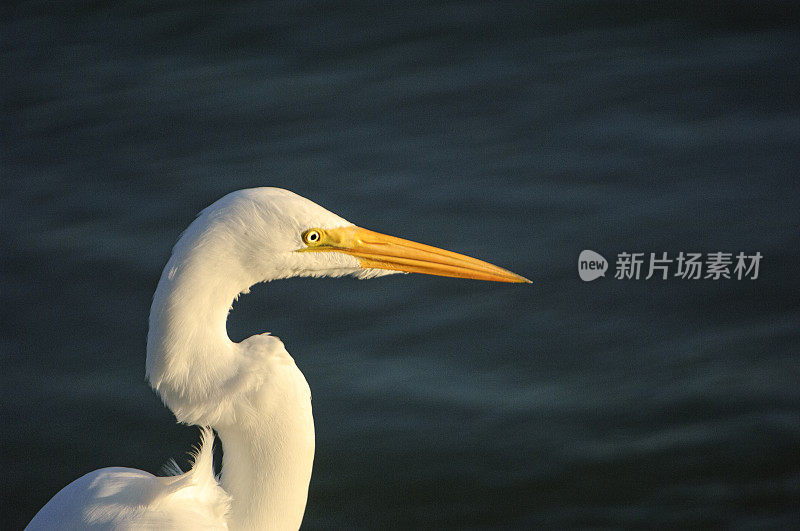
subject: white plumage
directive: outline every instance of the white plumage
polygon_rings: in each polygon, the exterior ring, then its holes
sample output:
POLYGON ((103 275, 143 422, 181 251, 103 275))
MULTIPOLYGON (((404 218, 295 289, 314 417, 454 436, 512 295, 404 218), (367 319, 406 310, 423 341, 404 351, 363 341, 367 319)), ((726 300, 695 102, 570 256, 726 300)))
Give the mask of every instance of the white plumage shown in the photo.
POLYGON ((212 446, 214 437, 211 429, 205 428, 202 432, 201 442, 191 470, 175 476, 158 477, 140 470, 116 467, 97 470, 83 476, 62 489, 32 521, 27 528, 52 530, 65 529, 108 529, 131 530, 135 529, 216 530, 228 529, 226 514, 230 506, 230 498, 218 483, 214 475, 212 446))
POLYGON ((206 427, 191 471, 174 476, 160 477, 134 469, 108 468, 89 473, 63 488, 31 521, 27 529, 298 529, 303 519, 314 454, 314 431, 309 386, 280 340, 268 334, 255 335, 240 343, 231 342, 226 332, 226 319, 234 299, 258 282, 297 276, 352 276, 367 278, 403 271, 511 282, 528 281, 511 272, 465 256, 361 229, 310 201, 288 191, 272 188, 258 188, 231 193, 204 210, 179 239, 159 282, 150 312, 146 369, 148 380, 180 422, 215 428, 224 446, 224 465, 219 480, 214 475, 212 453, 213 431, 206 427))

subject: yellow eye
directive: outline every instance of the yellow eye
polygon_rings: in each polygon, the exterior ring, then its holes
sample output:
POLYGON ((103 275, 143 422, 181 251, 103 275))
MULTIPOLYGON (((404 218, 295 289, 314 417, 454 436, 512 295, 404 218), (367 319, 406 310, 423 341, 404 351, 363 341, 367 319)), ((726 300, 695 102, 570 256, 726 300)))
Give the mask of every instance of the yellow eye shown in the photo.
POLYGON ((304 232, 303 232, 301 237, 303 241, 306 245, 311 245, 315 244, 319 242, 321 238, 321 233, 320 229, 310 229, 304 232))

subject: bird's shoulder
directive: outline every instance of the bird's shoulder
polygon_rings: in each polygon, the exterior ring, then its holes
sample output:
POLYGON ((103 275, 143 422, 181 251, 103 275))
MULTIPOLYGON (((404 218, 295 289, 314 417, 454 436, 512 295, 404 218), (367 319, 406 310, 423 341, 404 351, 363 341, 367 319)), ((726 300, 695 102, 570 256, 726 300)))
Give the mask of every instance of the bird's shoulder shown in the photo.
POLYGON ((212 449, 213 436, 210 431, 205 432, 192 469, 179 475, 159 477, 141 470, 117 467, 99 469, 82 476, 59 491, 37 514, 26 529, 31 531, 43 529, 173 529, 177 530, 202 529, 207 530, 228 529, 226 517, 231 499, 218 483, 213 472, 212 449))

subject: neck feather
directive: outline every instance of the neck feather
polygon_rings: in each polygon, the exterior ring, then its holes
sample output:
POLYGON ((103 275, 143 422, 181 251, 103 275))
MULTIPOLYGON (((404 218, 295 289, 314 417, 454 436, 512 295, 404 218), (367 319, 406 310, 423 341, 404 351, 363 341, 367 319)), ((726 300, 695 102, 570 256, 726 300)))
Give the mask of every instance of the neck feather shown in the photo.
POLYGON ((224 464, 221 477, 222 486, 231 496, 231 529, 258 529, 295 530, 300 527, 305 509, 314 456, 314 431, 309 391, 305 379, 290 359, 275 364, 273 368, 280 383, 267 381, 254 399, 258 415, 233 423, 226 423, 217 428, 224 447, 224 464))
POLYGON ((233 299, 249 285, 236 284, 236 275, 214 275, 213 265, 190 257, 184 261, 173 255, 162 276, 155 294, 150 315, 147 352, 147 378, 181 423, 213 425, 219 413, 214 406, 221 397, 215 395, 223 389, 220 384, 234 376, 235 366, 236 346, 227 336, 226 321, 233 299))

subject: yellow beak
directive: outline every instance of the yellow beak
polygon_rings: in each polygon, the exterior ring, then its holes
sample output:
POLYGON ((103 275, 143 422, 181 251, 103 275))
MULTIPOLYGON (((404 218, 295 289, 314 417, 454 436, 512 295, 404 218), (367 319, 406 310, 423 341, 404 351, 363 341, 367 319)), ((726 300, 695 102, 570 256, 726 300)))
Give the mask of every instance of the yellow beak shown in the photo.
POLYGON ((348 254, 358 258, 361 267, 453 277, 503 282, 530 283, 528 279, 492 264, 463 255, 407 240, 379 233, 358 227, 352 226, 333 229, 311 229, 304 232, 302 237, 306 247, 297 251, 314 252, 334 251, 348 254))

